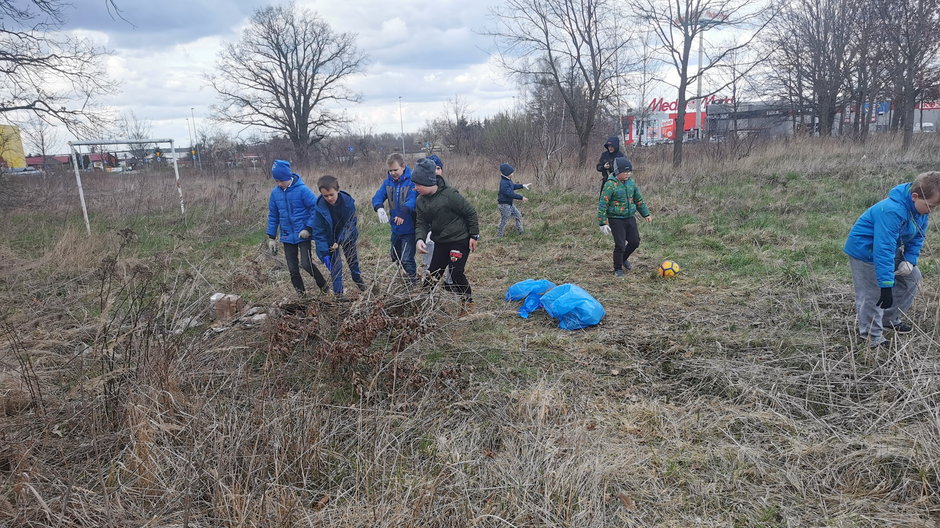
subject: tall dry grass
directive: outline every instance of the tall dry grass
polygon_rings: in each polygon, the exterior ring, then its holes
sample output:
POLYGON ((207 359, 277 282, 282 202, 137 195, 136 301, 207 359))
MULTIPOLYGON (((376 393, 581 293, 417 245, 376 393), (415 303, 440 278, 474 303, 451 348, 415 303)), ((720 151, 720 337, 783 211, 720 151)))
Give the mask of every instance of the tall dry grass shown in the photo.
MULTIPOLYGON (((271 263, 251 247, 235 245, 201 254, 194 247, 235 231, 251 236, 261 229, 270 182, 265 171, 214 174, 183 172, 186 221, 179 214, 171 172, 89 176, 84 180, 95 233, 85 236, 70 177, 2 181, 3 216, 32 219, 0 227, 6 242, 0 244, 0 424, 0 526, 526 526, 935 526, 940 510, 940 421, 935 328, 917 328, 915 346, 898 346, 874 356, 860 344, 830 339, 849 299, 804 281, 812 297, 781 297, 746 306, 767 334, 731 334, 720 312, 660 293, 656 313, 683 315, 700 339, 638 323, 561 336, 553 331, 514 339, 509 310, 456 319, 457 303, 443 295, 415 296, 384 278, 363 296, 348 301, 286 302, 270 291, 271 263), (206 296, 235 285, 256 295, 272 318, 262 326, 235 325, 218 332, 208 327, 206 296), (131 251, 149 231, 170 231, 174 241, 157 252, 131 251), (819 334, 798 334, 798 319, 807 317, 819 334), (498 347, 507 362, 497 368, 484 357, 498 347), (608 360, 625 371, 613 375, 608 360)), ((637 177, 682 214, 696 214, 703 205, 688 197, 711 184, 755 179, 775 186, 787 171, 834 179, 910 173, 940 165, 938 150, 925 137, 913 154, 899 154, 896 145, 801 141, 753 146, 750 156, 721 158, 689 149, 687 167, 677 173, 661 150, 636 151, 637 177)), ((496 191, 497 175, 492 161, 446 157, 444 175, 460 189, 496 191)), ((320 173, 336 174, 360 202, 368 200, 382 176, 382 166, 318 167, 302 174, 309 183, 320 173)), ((596 172, 569 170, 539 184, 557 192, 596 193, 596 172)), ((926 307, 919 320, 937 318, 926 307)))

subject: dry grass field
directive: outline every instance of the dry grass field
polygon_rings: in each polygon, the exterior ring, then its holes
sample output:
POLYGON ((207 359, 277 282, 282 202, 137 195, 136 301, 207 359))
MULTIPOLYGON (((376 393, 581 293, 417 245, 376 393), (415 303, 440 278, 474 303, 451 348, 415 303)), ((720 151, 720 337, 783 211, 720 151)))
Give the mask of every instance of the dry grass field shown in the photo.
POLYGON ((522 210, 528 232, 496 239, 497 161, 445 159, 445 177, 475 202, 484 229, 480 247, 467 265, 477 309, 464 317, 448 292, 408 291, 388 263, 388 232, 367 206, 384 170, 380 165, 320 168, 302 173, 310 184, 323 172, 335 174, 360 204, 360 258, 370 289, 340 298, 318 294, 303 302, 293 295, 284 264, 262 251, 269 180, 267 172, 200 173, 183 170, 187 217, 181 216, 171 170, 120 175, 86 174, 84 182, 93 233, 86 236, 72 175, 0 179, 0 526, 286 527, 290 526, 451 527, 935 527, 940 525, 940 306, 938 234, 932 226, 921 260, 925 281, 908 319, 916 330, 873 354, 855 334, 850 273, 841 249, 847 230, 865 208, 920 171, 940 169, 940 141, 920 136, 914 151, 899 155, 897 145, 799 141, 758 146, 747 157, 690 148, 682 174, 667 167, 668 152, 652 150, 635 153, 636 176, 655 220, 641 227, 642 245, 625 280, 611 276, 610 242, 595 227, 597 176, 592 170, 570 171, 536 181, 522 210), (608 315, 598 327, 572 332, 560 331, 542 311, 522 320, 503 298, 507 287, 527 277, 579 284, 604 304, 608 315), (207 302, 213 292, 236 293, 267 320, 214 323, 207 302), (680 277, 663 281, 653 270, 666 257, 684 266, 680 277))

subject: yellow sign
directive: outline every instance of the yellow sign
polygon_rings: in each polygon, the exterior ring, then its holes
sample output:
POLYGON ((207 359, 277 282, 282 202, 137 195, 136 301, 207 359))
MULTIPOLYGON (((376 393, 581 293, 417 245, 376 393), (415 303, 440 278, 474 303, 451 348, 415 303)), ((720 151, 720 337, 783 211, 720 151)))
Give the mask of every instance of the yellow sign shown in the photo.
POLYGON ((2 164, 9 168, 23 168, 27 167, 19 129, 17 127, 6 125, 0 125, 0 158, 2 158, 2 164))

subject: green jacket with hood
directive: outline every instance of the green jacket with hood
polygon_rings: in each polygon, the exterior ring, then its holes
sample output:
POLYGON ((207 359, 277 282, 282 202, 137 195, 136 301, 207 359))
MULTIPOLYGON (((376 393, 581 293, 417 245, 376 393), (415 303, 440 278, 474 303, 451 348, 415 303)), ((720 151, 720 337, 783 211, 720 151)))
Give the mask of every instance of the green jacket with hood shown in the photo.
POLYGON ((431 195, 422 195, 417 198, 416 207, 416 240, 425 240, 429 231, 432 233, 431 239, 436 243, 444 243, 462 240, 479 235, 479 227, 477 214, 474 207, 455 188, 448 186, 443 178, 437 177, 438 191, 431 195))
POLYGON ((648 217, 650 213, 638 188, 632 177, 623 182, 619 181, 615 176, 610 175, 605 183, 599 199, 598 210, 598 219, 599 225, 607 224, 608 218, 628 218, 633 216, 638 210, 643 217, 648 217))

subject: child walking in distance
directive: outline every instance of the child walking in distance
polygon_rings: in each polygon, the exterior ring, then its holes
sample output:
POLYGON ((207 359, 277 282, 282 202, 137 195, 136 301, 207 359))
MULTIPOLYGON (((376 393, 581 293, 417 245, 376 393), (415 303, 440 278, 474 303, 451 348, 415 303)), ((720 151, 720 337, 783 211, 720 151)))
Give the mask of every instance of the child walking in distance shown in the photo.
POLYGON ((452 284, 445 284, 445 289, 461 294, 467 309, 472 301, 472 289, 464 272, 470 252, 475 251, 479 237, 479 227, 477 214, 474 208, 455 188, 448 186, 443 177, 435 175, 435 163, 427 158, 419 159, 412 177, 419 195, 416 205, 417 218, 416 227, 417 248, 423 253, 428 251, 424 239, 429 232, 435 244, 429 271, 431 279, 439 281, 447 268, 451 273, 452 284))
POLYGON ((893 188, 886 198, 870 207, 860 216, 851 229, 844 246, 844 251, 848 256, 852 274, 857 312, 857 323, 860 334, 873 348, 887 345, 887 340, 883 334, 885 327, 899 333, 910 333, 913 327, 901 321, 901 317, 912 304, 922 276, 917 264, 928 226, 928 216, 940 203, 940 172, 933 171, 919 174, 913 183, 904 183, 893 188))
POLYGON ((390 255, 393 262, 398 262, 411 281, 415 281, 416 272, 415 253, 415 235, 414 212, 417 195, 411 178, 412 170, 406 166, 402 154, 394 153, 387 157, 387 173, 385 179, 372 198, 372 207, 377 212, 380 223, 391 223, 390 255), (387 203, 388 212, 384 209, 387 203))
POLYGON ((355 202, 351 195, 340 190, 338 180, 335 176, 325 175, 319 178, 317 184, 320 195, 316 203, 313 218, 313 235, 316 245, 316 251, 318 256, 330 272, 333 292, 338 295, 343 295, 342 266, 342 256, 344 255, 353 281, 361 291, 365 291, 365 284, 361 276, 357 250, 358 229, 355 202))
POLYGON ((513 204, 514 200, 520 200, 527 203, 528 198, 517 193, 514 191, 524 188, 528 191, 530 184, 520 184, 514 183, 511 177, 515 170, 512 166, 507 163, 502 163, 499 167, 501 175, 498 197, 498 208, 500 215, 500 220, 498 228, 498 237, 503 237, 506 224, 510 217, 514 219, 517 230, 520 235, 524 232, 521 213, 518 208, 513 204))
POLYGON ((267 233, 269 250, 273 256, 277 254, 277 236, 279 230, 292 285, 300 296, 305 294, 305 287, 300 272, 301 267, 314 277, 317 285, 322 291, 326 291, 327 285, 324 277, 312 261, 311 254, 312 214, 316 201, 315 195, 304 183, 300 176, 292 172, 289 161, 275 160, 271 172, 276 184, 270 195, 267 233))
POLYGON ((615 243, 613 254, 614 276, 624 277, 624 267, 628 270, 632 268, 629 257, 639 247, 640 239, 635 216, 637 210, 648 224, 652 221, 651 215, 635 182, 632 178, 632 166, 627 158, 614 158, 613 163, 613 172, 605 183, 598 203, 598 218, 601 232, 606 235, 612 235, 615 243))
POLYGON ((601 173, 601 193, 610 175, 613 175, 614 165, 614 160, 618 158, 627 158, 625 154, 620 149, 620 140, 619 136, 610 136, 604 146, 605 150, 601 155, 595 170, 601 173))

